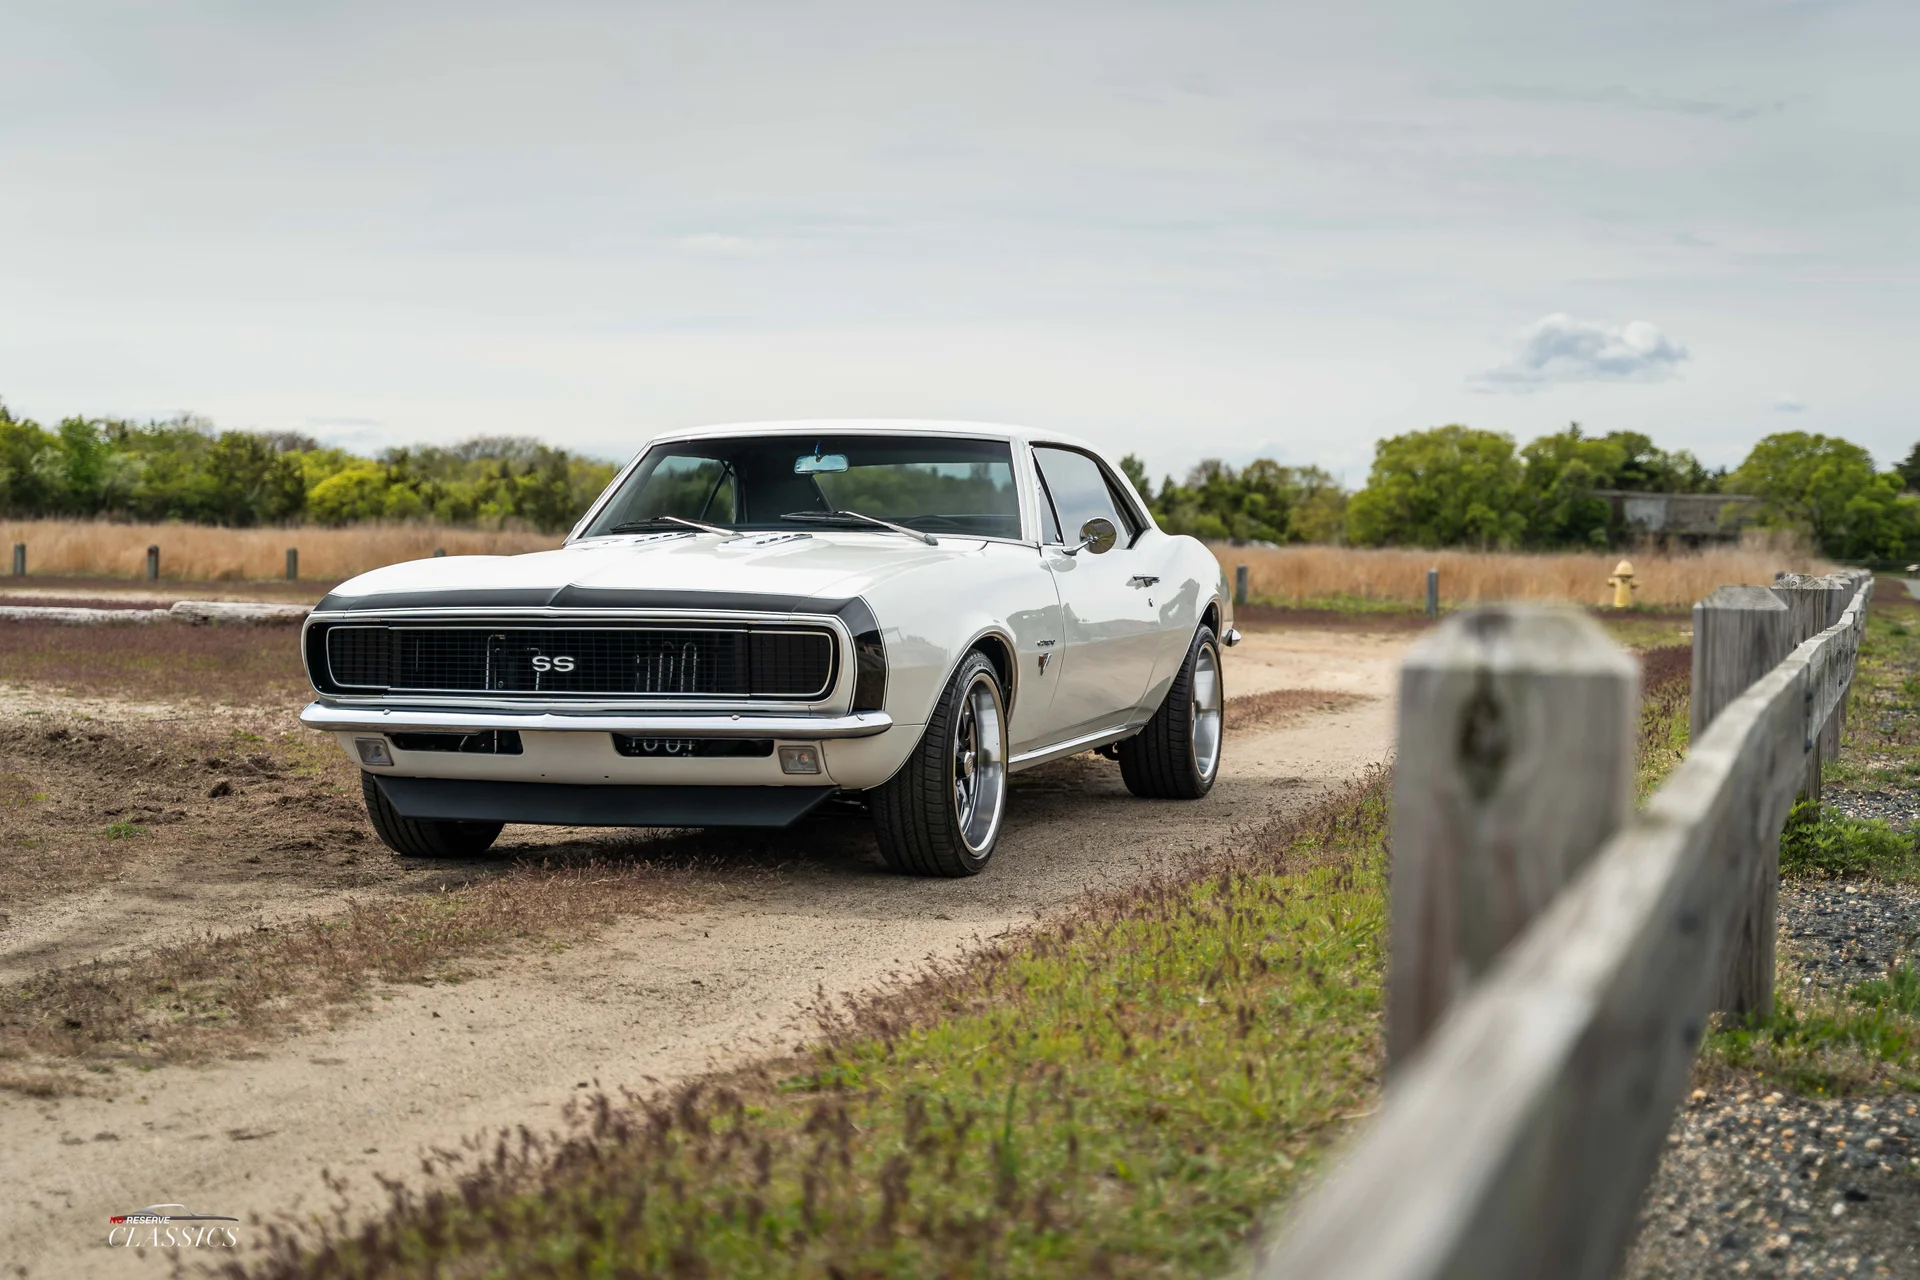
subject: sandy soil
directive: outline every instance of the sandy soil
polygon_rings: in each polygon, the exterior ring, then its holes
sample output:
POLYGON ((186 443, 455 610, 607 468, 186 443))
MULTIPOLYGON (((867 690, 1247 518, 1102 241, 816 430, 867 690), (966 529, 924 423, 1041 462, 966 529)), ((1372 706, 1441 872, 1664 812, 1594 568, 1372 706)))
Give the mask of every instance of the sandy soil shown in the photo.
MULTIPOLYGON (((1129 797, 1111 763, 1083 756, 1017 777, 1004 837, 989 872, 972 880, 940 882, 893 877, 880 869, 864 822, 832 818, 793 832, 789 859, 734 880, 718 875, 653 918, 626 918, 570 950, 520 957, 460 986, 394 989, 371 1014, 210 1067, 154 1069, 110 1097, 0 1098, 0 1258, 34 1276, 164 1276, 165 1260, 106 1247, 107 1216, 166 1201, 242 1218, 317 1211, 329 1202, 320 1174, 345 1175, 370 1203, 373 1175, 415 1176, 421 1151, 508 1124, 552 1128, 568 1098, 593 1085, 642 1089, 791 1045, 809 1033, 811 1002, 857 992, 1029 922, 1089 889, 1127 883, 1322 793, 1388 753, 1393 667, 1413 637, 1321 632, 1253 633, 1227 659, 1229 694, 1307 687, 1360 695, 1365 701, 1266 730, 1231 735, 1219 785, 1205 802, 1149 805, 1129 797)), ((187 893, 158 907, 155 883, 135 873, 120 883, 21 905, 0 937, 0 974, 143 943, 177 929, 318 908, 349 886, 262 881, 249 903, 242 885, 206 903, 187 893)), ((525 828, 513 840, 529 846, 582 834, 525 828)), ((242 1244, 265 1233, 243 1223, 242 1244)))

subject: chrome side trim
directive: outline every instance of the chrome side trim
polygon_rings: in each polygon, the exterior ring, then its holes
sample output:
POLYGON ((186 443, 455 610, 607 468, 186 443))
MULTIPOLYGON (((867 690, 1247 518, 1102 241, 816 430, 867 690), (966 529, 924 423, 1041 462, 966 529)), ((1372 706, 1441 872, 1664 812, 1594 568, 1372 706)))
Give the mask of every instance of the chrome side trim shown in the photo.
POLYGON ((1135 736, 1140 730, 1145 721, 1118 729, 1102 731, 1014 756, 1008 762, 1009 772, 1033 767, 1060 758, 1090 750, 1135 736))
POLYGON ((711 737, 796 739, 800 740, 869 737, 892 728, 893 718, 881 711, 834 717, 751 715, 690 715, 525 713, 338 706, 316 700, 299 714, 305 726, 327 732, 480 732, 499 728, 528 732, 572 732, 619 733, 649 737, 711 737))

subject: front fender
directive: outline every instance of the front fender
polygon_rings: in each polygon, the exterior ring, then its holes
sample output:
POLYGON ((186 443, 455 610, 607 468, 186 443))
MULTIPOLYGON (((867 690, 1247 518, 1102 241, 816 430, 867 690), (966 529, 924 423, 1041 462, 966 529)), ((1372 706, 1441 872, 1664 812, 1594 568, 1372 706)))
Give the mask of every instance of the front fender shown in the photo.
POLYGON ((833 743, 827 752, 833 776, 845 786, 864 788, 884 783, 905 762, 964 655, 981 644, 996 644, 1003 649, 1011 753, 1020 751, 1042 730, 1055 676, 1040 669, 1039 656, 1058 649, 1064 633, 1056 585, 1034 548, 1013 544, 990 544, 981 554, 943 565, 937 581, 912 573, 875 585, 865 594, 885 644, 888 671, 885 707, 895 726, 877 738, 833 743))

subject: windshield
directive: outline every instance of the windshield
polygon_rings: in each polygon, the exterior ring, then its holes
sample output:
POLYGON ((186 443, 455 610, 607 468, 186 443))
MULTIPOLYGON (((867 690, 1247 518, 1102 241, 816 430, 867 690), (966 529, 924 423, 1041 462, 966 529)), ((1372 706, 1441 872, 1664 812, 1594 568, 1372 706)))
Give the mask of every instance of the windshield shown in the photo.
POLYGON ((818 519, 787 519, 790 513, 856 512, 931 533, 1019 538, 1022 530, 1008 442, 916 436, 826 435, 818 437, 782 435, 715 438, 655 445, 625 480, 582 536, 643 530, 666 516, 742 530, 821 527, 818 519))

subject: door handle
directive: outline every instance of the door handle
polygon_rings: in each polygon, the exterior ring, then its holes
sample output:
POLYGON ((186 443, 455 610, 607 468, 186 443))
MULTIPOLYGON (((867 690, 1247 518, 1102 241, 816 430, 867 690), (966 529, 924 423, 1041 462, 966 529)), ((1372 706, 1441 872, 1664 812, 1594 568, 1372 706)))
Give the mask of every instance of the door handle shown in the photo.
POLYGON ((1147 575, 1135 575, 1128 580, 1128 585, 1141 588, 1153 586, 1160 580, 1157 576, 1147 575))

